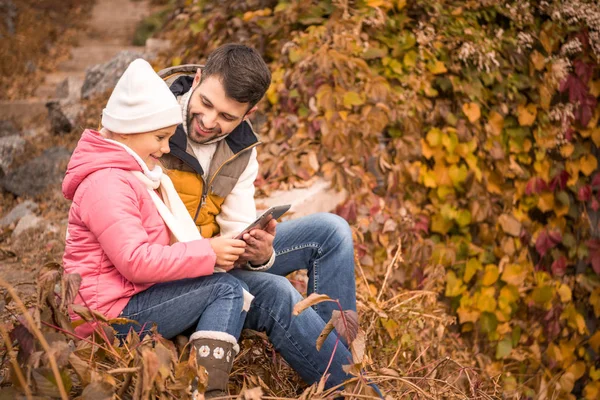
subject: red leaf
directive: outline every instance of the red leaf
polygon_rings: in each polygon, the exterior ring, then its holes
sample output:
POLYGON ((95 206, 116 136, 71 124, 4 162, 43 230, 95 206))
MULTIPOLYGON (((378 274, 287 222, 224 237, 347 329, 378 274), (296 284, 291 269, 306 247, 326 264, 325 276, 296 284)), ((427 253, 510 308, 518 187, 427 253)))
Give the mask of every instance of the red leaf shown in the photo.
POLYGON ((413 227, 414 231, 418 233, 419 231, 425 234, 428 234, 429 230, 429 218, 424 215, 420 215, 415 218, 414 229, 413 227))
POLYGON ((342 313, 338 310, 334 310, 332 314, 331 320, 338 334, 346 339, 346 342, 349 344, 353 342, 357 335, 359 330, 358 317, 356 312, 352 310, 344 310, 343 313, 344 318, 342 318, 342 313))
POLYGON ((600 173, 596 173, 593 177, 591 182, 591 186, 592 188, 597 190, 600 189, 600 173))
POLYGON ((555 231, 551 232, 547 231, 542 231, 538 237, 536 241, 535 247, 539 254, 543 257, 549 250, 553 248, 563 240, 559 231, 555 231))
POLYGON ((578 199, 581 201, 588 201, 591 197, 591 188, 589 185, 585 185, 581 187, 580 187, 578 191, 578 199))
POLYGON ((526 186, 525 192, 527 195, 538 194, 542 192, 543 191, 548 190, 548 186, 546 182, 541 178, 537 177, 534 177, 529 180, 526 186))
POLYGON ((599 208, 600 210, 600 204, 597 198, 598 197, 593 197, 591 203, 591 207, 593 211, 598 211, 599 208))
POLYGON ((567 261, 565 257, 561 256, 559 259, 554 261, 551 267, 551 269, 554 275, 558 276, 562 276, 565 274, 567 266, 567 261))
POLYGON ((337 207, 335 213, 347 221, 351 224, 356 222, 357 215, 356 204, 354 200, 350 200, 344 204, 337 207))
POLYGON ((589 251, 589 255, 588 262, 590 262, 595 273, 600 275, 600 240, 596 239, 593 239, 586 242, 589 251))
POLYGON ((565 138, 568 142, 572 142, 574 137, 574 131, 570 126, 565 133, 565 138))
POLYGON ((574 69, 577 76, 584 84, 587 84, 591 78, 593 73, 593 66, 592 64, 588 64, 584 62, 581 60, 577 60, 573 62, 574 68, 574 69))
POLYGON ((569 173, 564 170, 562 170, 562 171, 555 175, 550 182, 550 189, 554 192, 557 186, 561 189, 559 190, 564 190, 566 186, 566 184, 570 176, 569 173))
POLYGON ((576 74, 570 74, 560 85, 560 91, 563 92, 568 91, 569 97, 569 102, 573 104, 578 104, 575 114, 576 118, 582 126, 587 126, 592 116, 597 103, 597 101, 595 97, 589 93, 588 83, 591 76, 593 66, 589 65, 579 60, 575 62, 575 70, 576 74))

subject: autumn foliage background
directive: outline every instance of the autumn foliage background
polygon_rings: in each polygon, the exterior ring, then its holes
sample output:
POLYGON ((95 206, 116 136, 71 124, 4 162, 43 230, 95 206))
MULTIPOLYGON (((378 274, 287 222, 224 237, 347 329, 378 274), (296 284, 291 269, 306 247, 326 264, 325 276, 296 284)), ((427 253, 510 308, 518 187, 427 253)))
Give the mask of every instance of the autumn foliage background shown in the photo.
MULTIPOLYGON (((320 174, 351 195, 336 211, 355 227, 359 313, 367 345, 361 365, 394 398, 482 398, 600 399, 600 225, 600 176, 598 166, 600 139, 600 6, 594 1, 415 0, 255 1, 185 1, 158 35, 176 44, 156 65, 203 62, 211 50, 226 42, 242 42, 258 49, 270 66, 274 79, 255 121, 265 142, 260 151, 259 194, 268 194, 276 189, 306 186, 320 174)), ((316 398, 323 393, 288 380, 269 382, 240 372, 233 377, 242 389, 256 384, 276 396, 316 398)), ((253 366, 258 360, 248 352, 238 361, 253 366)), ((107 384, 122 388, 124 378, 107 384)), ((98 366, 99 376, 110 368, 98 366)))

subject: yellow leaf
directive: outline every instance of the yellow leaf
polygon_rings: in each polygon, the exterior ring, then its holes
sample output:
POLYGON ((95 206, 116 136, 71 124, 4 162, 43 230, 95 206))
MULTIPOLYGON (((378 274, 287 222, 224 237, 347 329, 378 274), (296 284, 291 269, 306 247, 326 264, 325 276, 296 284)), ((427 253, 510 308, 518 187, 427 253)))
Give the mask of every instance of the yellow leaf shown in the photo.
POLYGON ((589 176, 597 169, 598 163, 596 158, 592 154, 588 154, 583 156, 580 160, 580 169, 583 174, 587 176, 589 176))
POLYGON ((585 373, 586 369, 586 364, 582 361, 577 361, 568 368, 567 371, 573 374, 575 379, 576 380, 580 379, 585 373))
POLYGON ((442 144, 442 137, 443 135, 440 129, 436 128, 431 128, 428 132, 426 136, 427 143, 432 147, 436 147, 442 144))
POLYGON ((445 296, 449 297, 453 297, 461 295, 466 289, 466 287, 461 280, 457 278, 455 273, 452 271, 448 271, 446 275, 446 285, 445 296))
POLYGON ((447 69, 443 62, 436 60, 433 64, 429 64, 427 68, 432 74, 437 75, 442 74, 447 72, 447 69))
POLYGON ((600 317, 600 287, 598 287, 593 290, 590 296, 589 300, 590 306, 591 304, 594 310, 594 313, 597 318, 600 317))
POLYGON ((587 328, 583 316, 577 311, 572 303, 569 303, 564 309, 561 315, 561 319, 565 319, 570 327, 577 330, 578 333, 583 335, 587 332, 587 328))
POLYGON ((568 161, 565 162, 566 170, 567 172, 570 176, 567 182, 567 186, 571 186, 575 185, 578 180, 579 176, 580 167, 580 163, 578 162, 568 160, 568 161))
POLYGON ((501 134, 503 129, 504 124, 504 120, 503 116, 495 111, 491 111, 489 115, 488 122, 488 124, 492 133, 493 134, 497 136, 501 134))
POLYGON ((472 124, 475 122, 480 118, 481 114, 480 108, 478 104, 476 103, 467 103, 463 104, 462 109, 464 113, 472 124))
POLYGON ((596 127, 596 128, 591 129, 591 135, 592 140, 596 146, 596 147, 600 147, 600 127, 596 127))
POLYGON ((600 396, 600 382, 596 381, 595 382, 591 382, 586 385, 583 392, 583 395, 586 400, 597 400, 600 396))
POLYGON ((547 35, 546 30, 542 30, 539 36, 540 41, 546 52, 549 56, 552 53, 554 40, 550 37, 547 35))
POLYGON ((553 210, 555 202, 554 201, 554 193, 550 192, 544 192, 539 195, 538 202, 538 207, 541 211, 545 212, 553 210))
POLYGON ((396 7, 398 11, 402 10, 406 5, 406 0, 397 0, 396 7))
POLYGON ((570 302, 572 299, 572 292, 568 285, 562 284, 561 284, 558 290, 558 293, 560 297, 562 302, 565 303, 570 302))
POLYGON ((520 222, 513 216, 509 214, 502 214, 498 219, 503 231, 508 234, 515 237, 519 237, 521 230, 522 226, 520 222))
POLYGON ((429 146, 426 140, 422 139, 421 140, 421 152, 424 157, 428 159, 431 159, 435 153, 434 153, 433 149, 429 146))
POLYGON ((436 214, 436 215, 432 216, 431 225, 431 230, 438 233, 445 234, 452 228, 453 224, 452 220, 448 220, 441 216, 436 214))
POLYGON ((568 393, 569 393, 573 390, 575 381, 573 374, 569 372, 565 372, 559 379, 558 386, 559 386, 561 391, 568 393))
POLYGON ((171 62, 172 66, 179 66, 181 64, 182 60, 182 58, 177 56, 178 57, 173 57, 171 62))
POLYGON ((591 347, 596 353, 600 352, 600 330, 598 330, 590 337, 589 342, 589 343, 591 347))
POLYGON ((476 305, 478 309, 482 312, 494 312, 496 309, 496 301, 493 295, 489 295, 488 293, 481 293, 480 295, 476 297, 477 302, 476 305))
POLYGON ((536 50, 535 50, 531 53, 530 57, 533 65, 536 70, 541 71, 544 67, 546 62, 544 56, 536 50))
POLYGON ((554 88, 548 85, 542 84, 539 87, 540 105, 543 109, 547 111, 550 109, 551 101, 554 92, 554 88))
POLYGON ((477 310, 469 310, 465 308, 459 307, 457 310, 457 315, 458 313, 460 323, 463 324, 469 322, 473 323, 477 322, 481 314, 481 312, 477 310))
POLYGON ((468 171, 464 165, 462 165, 459 167, 455 165, 452 165, 449 169, 448 173, 451 180, 455 187, 457 187, 465 181, 467 176, 468 171))
POLYGON ((572 154, 574 150, 575 149, 573 144, 569 143, 565 144, 560 147, 560 151, 561 155, 565 158, 569 158, 572 154))
POLYGON ((348 108, 352 108, 354 106, 359 106, 363 104, 364 100, 358 93, 351 91, 344 93, 343 101, 344 107, 348 108))
POLYGON ((485 286, 489 286, 493 284, 497 281, 499 275, 499 271, 497 266, 492 264, 488 264, 490 265, 486 265, 484 274, 482 280, 482 284, 485 286))
POLYGON ((465 271, 463 278, 464 282, 468 283, 477 272, 478 271, 482 269, 482 265, 480 261, 478 259, 474 258, 470 258, 466 264, 465 271))
POLYGON ((537 106, 534 104, 530 104, 526 106, 522 105, 517 106, 517 111, 519 123, 522 126, 531 126, 535 121, 537 113, 537 106))
POLYGON ((397 336, 399 326, 397 322, 392 319, 387 319, 381 318, 381 322, 384 328, 385 328, 392 340, 396 338, 397 336))
POLYGON ((589 374, 590 378, 595 381, 596 381, 600 380, 600 368, 598 369, 596 369, 593 365, 590 369, 589 374))
POLYGON ((505 267, 503 272, 501 276, 501 280, 507 283, 515 286, 520 287, 523 283, 527 274, 527 272, 524 266, 519 264, 509 264, 505 266, 505 267))

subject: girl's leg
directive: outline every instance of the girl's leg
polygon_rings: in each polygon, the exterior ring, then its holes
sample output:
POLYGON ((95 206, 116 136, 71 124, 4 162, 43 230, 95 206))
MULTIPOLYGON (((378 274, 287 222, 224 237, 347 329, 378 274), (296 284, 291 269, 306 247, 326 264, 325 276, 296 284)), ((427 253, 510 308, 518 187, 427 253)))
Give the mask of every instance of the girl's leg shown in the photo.
POLYGON ((172 338, 189 328, 199 331, 215 331, 227 333, 238 340, 240 332, 240 320, 243 302, 242 288, 238 280, 225 273, 219 273, 213 275, 158 284, 132 297, 120 316, 137 321, 140 325, 130 324, 113 326, 117 332, 119 337, 124 338, 131 328, 144 335, 151 328, 153 323, 157 324, 158 332, 167 339, 172 338))
MULTIPOLYGON (((167 338, 171 338, 191 327, 195 327, 195 332, 190 336, 191 351, 195 352, 198 364, 204 366, 208 374, 208 381, 204 395, 206 399, 227 395, 227 385, 234 357, 239 351, 238 340, 242 325, 243 292, 239 280, 226 273, 219 273, 209 276, 158 284, 132 297, 120 316, 138 321, 141 326, 127 325, 113 325, 122 339, 132 329, 145 332, 155 323, 160 334, 167 338)), ((196 392, 196 382, 192 390, 196 392)))

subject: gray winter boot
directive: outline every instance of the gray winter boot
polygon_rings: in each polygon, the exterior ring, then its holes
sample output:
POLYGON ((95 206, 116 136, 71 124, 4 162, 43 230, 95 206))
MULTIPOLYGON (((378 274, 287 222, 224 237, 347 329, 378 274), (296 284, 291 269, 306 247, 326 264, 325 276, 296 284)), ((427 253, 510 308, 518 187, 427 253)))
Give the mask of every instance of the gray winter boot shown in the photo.
MULTIPOLYGON (((239 346, 233 336, 225 332, 211 331, 197 331, 190 337, 191 351, 196 351, 196 356, 197 364, 204 366, 208 374, 208 383, 204 395, 206 399, 228 395, 228 387, 229 374, 233 364, 233 360, 239 351, 239 346)), ((193 399, 197 399, 197 383, 192 385, 193 399)))

